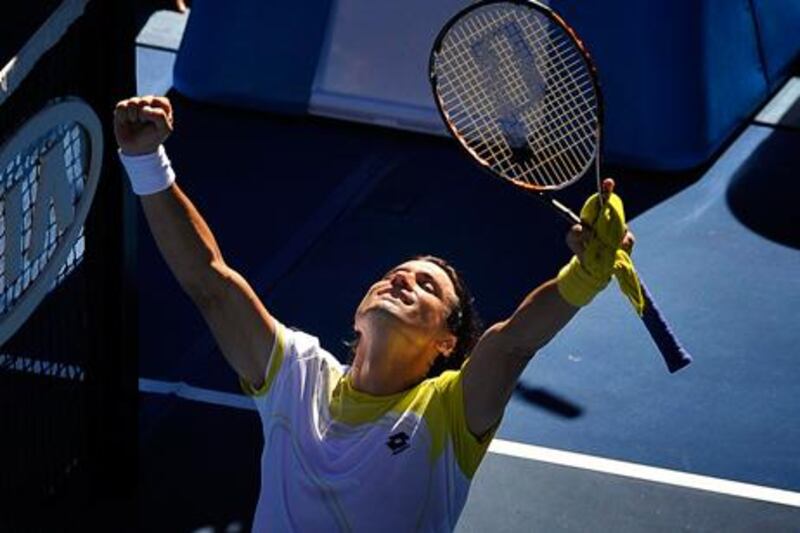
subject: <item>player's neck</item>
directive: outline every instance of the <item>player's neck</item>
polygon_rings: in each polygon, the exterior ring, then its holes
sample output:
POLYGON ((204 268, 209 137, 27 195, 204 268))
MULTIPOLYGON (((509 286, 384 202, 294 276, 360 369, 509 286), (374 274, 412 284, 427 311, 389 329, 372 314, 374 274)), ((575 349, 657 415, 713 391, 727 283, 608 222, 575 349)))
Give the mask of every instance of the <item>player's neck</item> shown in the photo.
POLYGON ((419 348, 407 342, 402 336, 394 335, 361 335, 352 367, 350 371, 353 386, 356 390, 377 396, 384 396, 394 394, 413 387, 419 380, 419 376, 424 373, 424 369, 420 368, 420 354, 414 354, 419 348))

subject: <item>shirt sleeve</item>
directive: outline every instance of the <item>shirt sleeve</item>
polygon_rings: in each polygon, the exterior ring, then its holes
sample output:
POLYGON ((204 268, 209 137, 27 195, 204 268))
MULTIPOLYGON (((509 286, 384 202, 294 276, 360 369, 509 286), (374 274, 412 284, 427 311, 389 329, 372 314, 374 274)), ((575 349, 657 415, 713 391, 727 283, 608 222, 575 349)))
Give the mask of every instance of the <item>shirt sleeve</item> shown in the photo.
POLYGON ((286 330, 284 326, 276 320, 276 332, 272 348, 270 353, 268 366, 265 373, 263 384, 258 388, 253 387, 249 382, 240 377, 240 385, 244 393, 249 396, 256 397, 262 397, 268 394, 271 389, 276 377, 284 364, 287 348, 286 330))
POLYGON ((468 428, 465 415, 462 381, 462 371, 444 371, 436 380, 443 397, 448 418, 450 432, 457 460, 460 468, 465 475, 471 479, 474 475, 480 463, 484 457, 502 419, 498 420, 496 424, 481 436, 474 435, 468 428))

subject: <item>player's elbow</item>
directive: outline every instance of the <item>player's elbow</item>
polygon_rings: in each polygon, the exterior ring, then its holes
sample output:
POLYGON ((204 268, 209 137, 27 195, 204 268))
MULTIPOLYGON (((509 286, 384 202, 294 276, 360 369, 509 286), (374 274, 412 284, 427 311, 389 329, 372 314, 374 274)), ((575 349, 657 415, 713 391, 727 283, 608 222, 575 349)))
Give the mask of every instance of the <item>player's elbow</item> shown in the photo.
POLYGON ((212 307, 223 299, 231 282, 232 277, 228 267, 220 261, 215 261, 203 269, 186 276, 179 281, 183 289, 197 307, 202 310, 212 307))

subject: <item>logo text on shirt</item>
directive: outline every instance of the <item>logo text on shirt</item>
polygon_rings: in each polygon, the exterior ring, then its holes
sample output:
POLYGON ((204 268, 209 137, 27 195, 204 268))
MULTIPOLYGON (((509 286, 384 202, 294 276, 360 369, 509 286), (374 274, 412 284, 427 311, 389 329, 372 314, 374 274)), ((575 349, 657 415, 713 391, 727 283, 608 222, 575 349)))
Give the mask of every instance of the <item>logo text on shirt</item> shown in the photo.
POLYGON ((390 436, 386 444, 391 450, 394 456, 410 447, 408 442, 410 438, 405 432, 399 432, 390 436))

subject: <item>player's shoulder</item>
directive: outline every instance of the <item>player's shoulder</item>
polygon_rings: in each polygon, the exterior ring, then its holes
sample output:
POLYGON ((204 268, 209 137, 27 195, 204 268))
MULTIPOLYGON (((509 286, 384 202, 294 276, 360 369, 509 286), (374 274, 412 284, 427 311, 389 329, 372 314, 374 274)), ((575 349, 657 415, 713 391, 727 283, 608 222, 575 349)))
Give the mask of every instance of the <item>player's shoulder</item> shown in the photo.
POLYGON ((276 388, 283 390, 290 390, 296 387, 298 383, 306 383, 309 378, 315 383, 320 376, 340 375, 342 371, 342 365, 336 357, 322 347, 317 337, 295 327, 284 325, 276 320, 276 331, 275 342, 269 360, 269 364, 263 387, 255 389, 250 386, 244 380, 240 380, 244 392, 250 396, 257 397, 266 397, 268 392, 276 388))
POLYGON ((319 338, 298 328, 291 326, 284 326, 284 348, 290 361, 293 360, 301 364, 316 361, 329 365, 336 366, 342 366, 337 358, 322 346, 319 338))
POLYGON ((462 371, 459 368, 458 370, 447 370, 438 375, 427 380, 437 393, 443 395, 451 395, 459 391, 456 390, 461 386, 462 371))

